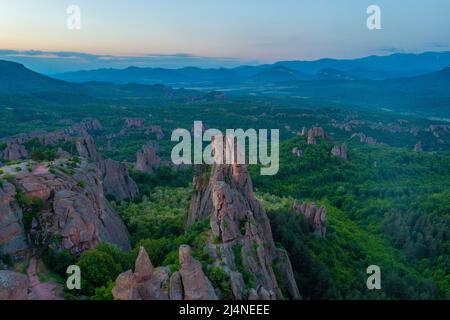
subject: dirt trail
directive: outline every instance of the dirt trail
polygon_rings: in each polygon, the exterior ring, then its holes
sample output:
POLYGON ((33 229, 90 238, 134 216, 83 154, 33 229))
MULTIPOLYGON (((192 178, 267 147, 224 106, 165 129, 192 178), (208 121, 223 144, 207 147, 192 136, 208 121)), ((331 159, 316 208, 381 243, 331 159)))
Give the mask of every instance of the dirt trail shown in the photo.
POLYGON ((61 296, 56 294, 54 290, 58 288, 58 285, 54 283, 50 282, 45 283, 41 283, 38 276, 36 272, 37 263, 36 258, 34 252, 30 260, 29 266, 27 272, 29 280, 29 300, 64 300, 61 296))

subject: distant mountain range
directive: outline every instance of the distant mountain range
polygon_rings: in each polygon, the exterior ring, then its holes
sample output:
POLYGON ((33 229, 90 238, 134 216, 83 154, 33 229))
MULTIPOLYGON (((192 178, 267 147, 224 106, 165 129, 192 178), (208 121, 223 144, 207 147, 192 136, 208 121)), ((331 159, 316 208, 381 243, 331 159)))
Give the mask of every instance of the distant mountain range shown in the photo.
POLYGON ((312 61, 281 61, 270 65, 244 66, 234 68, 204 69, 193 67, 187 67, 179 69, 147 68, 130 67, 125 69, 101 69, 86 71, 81 71, 52 75, 57 79, 74 82, 103 81, 121 84, 133 82, 145 84, 161 83, 178 86, 203 85, 209 85, 213 83, 268 82, 280 82, 294 80, 310 80, 325 79, 330 80, 338 78, 383 80, 391 78, 410 77, 432 72, 442 69, 450 64, 450 52, 428 52, 420 54, 395 54, 387 56, 371 56, 363 58, 347 60, 327 59, 312 61))
POLYGON ((405 112, 411 112, 450 118, 450 67, 446 64, 449 54, 424 54, 415 56, 409 55, 395 55, 387 57, 369 58, 361 59, 367 63, 373 60, 387 68, 382 73, 392 73, 396 70, 416 75, 374 80, 366 76, 370 72, 363 72, 362 62, 356 63, 345 62, 338 60, 328 60, 306 63, 309 72, 317 70, 315 74, 307 73, 300 70, 304 62, 287 62, 255 67, 244 66, 232 69, 210 69, 186 68, 175 70, 130 67, 124 70, 106 69, 71 73, 57 79, 34 72, 17 63, 0 60, 0 103, 17 103, 25 98, 38 99, 60 104, 90 101, 94 99, 123 98, 131 98, 178 99, 184 101, 208 101, 222 99, 222 95, 216 92, 221 90, 229 95, 279 97, 298 99, 306 99, 313 98, 358 106, 382 108, 405 112), (410 62, 425 61, 421 64, 415 63, 408 67, 393 63, 402 57, 410 62), (441 66, 441 68, 424 74, 418 71, 441 66), (350 71, 335 68, 335 64, 346 65, 350 71), (174 89, 167 84, 176 86, 196 89, 174 89))
POLYGON ((34 99, 60 103, 69 102, 75 103, 80 102, 91 101, 98 98, 135 97, 145 98, 178 99, 191 101, 200 100, 208 100, 220 98, 220 96, 213 93, 206 93, 194 90, 176 89, 160 84, 150 85, 131 83, 117 85, 110 82, 101 82, 95 81, 83 83, 74 83, 56 79, 31 71, 21 64, 13 62, 0 60, 0 102, 14 103, 15 99, 20 98, 20 102, 25 97, 29 99, 34 99))

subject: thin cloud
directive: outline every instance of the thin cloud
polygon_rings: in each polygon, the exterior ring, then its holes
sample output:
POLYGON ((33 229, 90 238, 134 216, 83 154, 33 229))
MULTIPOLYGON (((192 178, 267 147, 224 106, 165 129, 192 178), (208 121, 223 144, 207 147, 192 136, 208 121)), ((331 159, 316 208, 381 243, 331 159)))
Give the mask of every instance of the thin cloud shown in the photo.
POLYGON ((33 70, 44 73, 49 74, 79 70, 86 70, 102 68, 126 68, 131 66, 150 67, 177 68, 189 66, 209 68, 228 67, 232 67, 244 64, 257 64, 259 61, 245 61, 240 59, 227 57, 212 57, 198 56, 185 53, 167 54, 151 54, 131 56, 100 55, 80 52, 27 50, 23 51, 15 50, 0 49, 0 59, 8 60, 22 63, 33 70))

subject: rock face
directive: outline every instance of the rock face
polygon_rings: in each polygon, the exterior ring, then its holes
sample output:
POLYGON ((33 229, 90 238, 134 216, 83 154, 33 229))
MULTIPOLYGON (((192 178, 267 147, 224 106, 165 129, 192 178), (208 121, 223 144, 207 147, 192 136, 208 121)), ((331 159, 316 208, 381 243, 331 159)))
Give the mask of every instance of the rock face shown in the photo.
POLYGON ((87 134, 77 140, 76 142, 76 146, 78 154, 82 157, 87 159, 91 159, 97 162, 103 160, 95 145, 95 143, 93 139, 90 135, 87 134))
POLYGON ((332 148, 331 153, 331 154, 344 160, 348 160, 348 150, 346 145, 344 144, 340 145, 337 145, 332 148))
POLYGON ((15 186, 5 181, 0 187, 0 248, 3 248, 1 253, 13 255, 19 254, 28 248, 22 222, 22 218, 23 214, 16 198, 17 193, 15 186))
POLYGON ((103 185, 106 194, 112 195, 116 200, 120 201, 128 199, 132 199, 136 197, 139 193, 138 187, 134 181, 129 175, 128 168, 125 163, 120 163, 116 161, 109 159, 99 161, 98 165, 102 174, 103 185))
POLYGON ((313 127, 307 131, 307 142, 309 145, 313 145, 317 144, 316 138, 327 138, 328 136, 325 131, 322 127, 313 127))
POLYGON ((206 277, 203 272, 201 263, 194 259, 191 255, 190 248, 184 244, 179 248, 180 271, 170 274, 169 268, 165 267, 154 268, 147 253, 141 246, 135 266, 135 271, 129 270, 119 275, 116 280, 112 293, 116 300, 216 300, 217 296, 210 282, 206 277))
POLYGON ((419 140, 419 143, 418 141, 414 147, 414 151, 417 152, 423 152, 423 147, 421 142, 419 140))
POLYGON ((134 198, 139 194, 139 190, 136 184, 129 175, 127 165, 111 159, 104 159, 97 150, 93 138, 86 133, 82 138, 78 139, 76 145, 79 155, 87 159, 91 159, 95 161, 96 165, 100 171, 105 193, 114 197, 116 200, 121 201, 134 198))
POLYGON ((315 235, 319 237, 323 237, 326 235, 327 219, 327 212, 326 208, 322 205, 319 209, 314 203, 304 203, 300 204, 295 201, 292 207, 292 209, 295 213, 302 214, 307 220, 312 227, 315 235))
POLYGON ((144 120, 141 118, 127 118, 123 121, 125 122, 125 127, 128 128, 139 128, 143 126, 144 124, 144 120))
POLYGON ((13 161, 22 159, 27 157, 28 153, 26 149, 22 144, 14 142, 8 142, 5 149, 3 151, 3 159, 7 161, 13 161))
POLYGON ((19 273, 11 271, 2 270, 0 273, 0 300, 28 300, 28 279, 26 275, 19 273))
POLYGON ((165 136, 165 135, 161 127, 162 126, 156 125, 151 125, 153 126, 146 127, 145 130, 145 134, 148 135, 152 134, 156 134, 156 138, 159 140, 163 139, 165 136))
POLYGON ((81 168, 77 169, 73 176, 57 171, 53 173, 34 174, 26 172, 21 172, 15 176, 16 183, 25 196, 34 199, 40 199, 43 204, 42 209, 33 220, 30 232, 32 241, 38 244, 47 245, 57 250, 62 249, 67 249, 76 254, 95 247, 100 241, 110 242, 124 249, 131 249, 128 231, 118 215, 110 207, 104 196, 102 182, 98 172, 94 172, 96 167, 86 164, 81 168))
POLYGON ((193 192, 191 198, 186 222, 187 226, 191 225, 193 222, 202 220, 207 219, 210 215, 213 209, 212 194, 212 189, 209 183, 211 168, 206 165, 194 165, 193 192))
POLYGON ((370 145, 374 145, 377 144, 377 140, 371 137, 366 136, 364 133, 356 133, 352 135, 351 138, 352 140, 355 137, 359 138, 360 143, 365 143, 370 145))
MULTIPOLYGON (((207 184, 204 180, 200 182, 199 177, 194 178, 194 184, 198 188, 194 192, 193 201, 201 209, 199 212, 191 211, 189 218, 192 222, 208 218, 210 219, 211 232, 207 250, 209 255, 214 261, 213 265, 221 268, 230 275, 231 285, 234 299, 246 299, 250 297, 250 289, 254 288, 258 299, 269 299, 284 298, 275 274, 275 267, 279 273, 291 273, 282 276, 283 279, 294 280, 289 260, 281 261, 279 257, 280 251, 275 247, 268 217, 258 201, 254 198, 252 182, 245 165, 231 164, 214 164, 207 184), (243 274, 244 270, 250 274, 245 283, 243 274), (208 203, 211 198, 213 203, 208 203)), ((288 290, 286 298, 296 299, 300 297, 295 281, 285 286, 288 290)), ((213 141, 213 153, 215 157, 220 156, 217 146, 213 141)), ((203 174, 202 179, 206 179, 207 175, 203 174)), ((191 204, 191 210, 195 207, 191 204)))
POLYGON ((141 149, 143 150, 138 151, 136 156, 137 158, 135 168, 136 166, 136 170, 144 172, 152 172, 161 166, 161 159, 157 155, 158 148, 158 144, 154 142, 150 141, 141 149))
POLYGON ((217 300, 217 297, 213 287, 208 279, 203 272, 201 263, 193 258, 191 254, 191 250, 189 246, 183 245, 179 247, 179 255, 180 269, 179 273, 181 277, 182 285, 184 289, 184 300, 217 300))

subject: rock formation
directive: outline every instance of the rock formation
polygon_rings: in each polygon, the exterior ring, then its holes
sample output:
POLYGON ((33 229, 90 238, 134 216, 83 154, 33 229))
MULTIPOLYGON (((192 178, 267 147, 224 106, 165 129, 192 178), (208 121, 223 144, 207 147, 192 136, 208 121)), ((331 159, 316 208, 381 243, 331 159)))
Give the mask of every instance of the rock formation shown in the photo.
POLYGON ((344 144, 340 145, 337 145, 332 148, 331 153, 331 154, 344 160, 348 160, 348 150, 346 145, 344 144))
POLYGON ((141 118, 125 118, 124 123, 125 121, 125 127, 128 128, 141 128, 144 124, 144 120, 141 118))
MULTIPOLYGON (((194 180, 197 190, 194 190, 193 201, 196 205, 191 205, 188 219, 190 223, 210 217, 211 231, 207 250, 210 256, 214 261, 215 266, 223 268, 230 276, 231 286, 234 299, 248 299, 253 289, 258 299, 270 299, 283 298, 285 294, 281 291, 278 280, 275 276, 275 268, 278 273, 283 275, 280 278, 294 280, 289 260, 285 254, 275 247, 268 218, 260 203, 254 198, 252 182, 245 165, 231 164, 215 164, 212 168, 212 172, 208 180, 205 168, 194 180), (244 270, 249 276, 244 278, 244 270)), ((299 293, 295 281, 283 286, 288 288, 287 298, 299 299, 299 293)), ((216 160, 219 155, 217 146, 213 141, 213 153, 216 160)))
POLYGON ((186 222, 187 226, 191 225, 194 221, 200 221, 208 218, 213 210, 212 195, 212 191, 211 186, 209 182, 210 177, 211 169, 208 165, 194 165, 193 188, 193 192, 191 198, 186 222))
POLYGON ((359 138, 360 143, 365 143, 370 145, 374 145, 377 144, 377 140, 371 137, 366 136, 364 133, 356 133, 352 135, 351 138, 352 140, 355 137, 359 138))
POLYGON ((118 215, 110 207, 104 196, 102 181, 94 166, 85 164, 82 168, 77 169, 73 176, 58 170, 54 173, 35 174, 27 172, 21 172, 15 176, 15 183, 26 198, 33 199, 40 199, 43 204, 42 208, 33 219, 30 232, 31 238, 36 244, 48 245, 56 250, 67 249, 76 254, 95 247, 101 241, 110 242, 124 249, 130 249, 129 233, 118 215))
POLYGON ((81 138, 77 140, 77 150, 80 156, 84 158, 93 160, 100 171, 105 193, 114 197, 115 200, 120 201, 134 198, 139 194, 139 190, 136 184, 129 175, 127 164, 117 162, 117 161, 110 159, 104 159, 97 150, 94 140, 91 136, 86 134, 81 138))
POLYGON ((165 136, 165 135, 161 127, 162 126, 157 125, 153 125, 145 128, 145 134, 148 135, 152 134, 156 134, 156 138, 159 140, 163 139, 165 136))
POLYGON ((115 200, 120 201, 128 199, 132 199, 136 197, 139 193, 138 187, 132 178, 129 176, 128 167, 125 163, 120 163, 114 160, 110 159, 99 161, 98 166, 102 174, 103 185, 105 192, 105 194, 113 196, 115 200))
POLYGON ((420 141, 416 143, 414 147, 414 151, 417 152, 423 152, 423 147, 421 142, 420 141))
POLYGON ((1 253, 13 255, 19 254, 28 248, 25 234, 22 222, 23 213, 16 198, 17 193, 15 186, 5 181, 0 187, 0 247, 2 251, 1 253))
POLYGON ((165 267, 160 267, 154 268, 148 255, 144 248, 141 246, 135 265, 135 271, 129 270, 119 275, 116 280, 112 293, 116 300, 216 300, 217 296, 210 282, 203 272, 201 263, 194 259, 191 254, 189 246, 181 245, 179 251, 180 271, 171 274, 169 268, 165 267))
POLYGON ((309 145, 313 145, 317 144, 316 138, 328 138, 328 136, 324 129, 321 127, 313 127, 306 132, 306 128, 303 128, 302 131, 301 136, 303 136, 307 135, 307 142, 309 145))
POLYGON ((0 300, 28 300, 28 279, 26 275, 12 271, 2 270, 0 273, 0 300))
POLYGON ((137 171, 148 172, 152 172, 157 169, 161 166, 161 159, 157 155, 158 148, 159 148, 157 143, 150 141, 139 151, 137 153, 136 158, 137 158, 135 167, 137 171))
POLYGON ((322 206, 318 209, 315 203, 304 203, 300 204, 295 201, 292 207, 292 209, 295 213, 302 214, 307 220, 312 227, 315 235, 319 237, 323 237, 326 235, 327 219, 327 212, 326 207, 322 206))
POLYGON ((22 159, 27 157, 28 153, 26 149, 22 144, 15 142, 7 142, 6 148, 3 151, 3 159, 6 161, 13 161, 22 159))
POLYGON ((100 154, 97 150, 95 143, 93 139, 90 135, 87 134, 76 140, 76 147, 78 154, 82 157, 87 159, 91 159, 97 162, 99 162, 103 160, 100 154))

